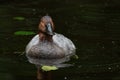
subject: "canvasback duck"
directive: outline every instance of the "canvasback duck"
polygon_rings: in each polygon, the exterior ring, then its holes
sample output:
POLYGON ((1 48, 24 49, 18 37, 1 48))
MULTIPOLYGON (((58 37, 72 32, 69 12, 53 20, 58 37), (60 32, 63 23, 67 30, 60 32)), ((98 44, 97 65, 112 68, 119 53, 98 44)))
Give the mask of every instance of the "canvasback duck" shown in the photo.
POLYGON ((51 66, 53 65, 59 67, 60 67, 59 63, 60 64, 64 62, 69 61, 71 56, 75 55, 75 48, 76 50, 75 46, 71 40, 64 36, 64 35, 53 32, 55 31, 55 27, 51 17, 49 16, 43 16, 40 21, 39 25, 38 29, 39 27, 39 34, 35 35, 32 39, 28 44, 26 47, 26 55, 28 59, 29 62, 36 65, 40 66, 45 65, 51 66))

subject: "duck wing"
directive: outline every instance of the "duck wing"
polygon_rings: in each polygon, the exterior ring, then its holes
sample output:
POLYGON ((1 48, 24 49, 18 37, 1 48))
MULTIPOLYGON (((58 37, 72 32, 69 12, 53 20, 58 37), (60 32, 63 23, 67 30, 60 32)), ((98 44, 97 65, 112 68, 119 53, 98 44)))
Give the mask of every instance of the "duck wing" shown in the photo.
POLYGON ((76 48, 72 41, 63 35, 61 34, 55 33, 54 37, 53 35, 53 40, 55 44, 56 44, 60 47, 64 49, 66 53, 65 54, 66 56, 70 56, 75 55, 76 48))
POLYGON ((36 34, 28 44, 26 47, 26 51, 25 49, 26 53, 28 53, 32 46, 37 45, 39 42, 39 35, 37 33, 37 36, 36 34))

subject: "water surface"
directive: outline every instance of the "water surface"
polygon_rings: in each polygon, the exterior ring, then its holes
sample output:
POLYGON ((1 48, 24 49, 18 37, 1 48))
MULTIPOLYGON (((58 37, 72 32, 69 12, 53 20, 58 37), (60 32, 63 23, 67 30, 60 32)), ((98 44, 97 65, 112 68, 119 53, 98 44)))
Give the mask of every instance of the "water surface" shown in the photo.
POLYGON ((56 27, 56 32, 64 34, 66 36, 72 40, 75 44, 77 48, 77 52, 75 53, 79 56, 79 60, 72 60, 68 63, 71 63, 75 65, 73 67, 65 68, 60 69, 56 71, 53 71, 53 80, 108 80, 119 80, 120 71, 120 27, 119 29, 120 23, 120 9, 119 11, 120 6, 119 5, 120 1, 118 0, 99 0, 101 1, 95 0, 74 0, 76 1, 70 0, 35 0, 37 1, 29 0, 23 0, 25 1, 15 0, 12 1, 8 0, 1 0, 0 3, 0 52, 1 50, 0 59, 0 79, 3 80, 35 80, 36 78, 36 67, 28 62, 26 58, 24 53, 25 47, 29 41, 34 35, 26 36, 20 36, 14 35, 14 32, 23 30, 26 31, 32 31, 36 33, 37 35, 38 30, 37 26, 38 26, 40 18, 46 14, 48 14, 52 17, 56 27), (18 20, 14 18, 16 17, 21 17, 25 18, 22 20, 18 20))

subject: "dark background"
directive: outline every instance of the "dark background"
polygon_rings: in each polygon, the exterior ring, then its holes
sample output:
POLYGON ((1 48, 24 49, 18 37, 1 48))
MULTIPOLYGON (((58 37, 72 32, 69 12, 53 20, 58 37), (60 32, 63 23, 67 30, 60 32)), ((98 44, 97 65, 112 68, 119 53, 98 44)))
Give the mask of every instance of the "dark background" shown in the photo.
POLYGON ((36 78, 36 67, 28 62, 26 58, 24 53, 25 47, 30 40, 34 35, 22 36, 14 35, 14 32, 19 31, 32 31, 36 33, 37 35, 38 31, 38 25, 41 17, 47 14, 49 14, 53 19, 56 28, 56 32, 59 33, 63 34, 69 38, 75 43, 77 50, 76 54, 79 56, 79 60, 71 60, 70 63, 74 63, 74 66, 72 67, 60 69, 56 71, 53 71, 53 80, 66 80, 64 79, 71 80, 120 80, 120 76, 119 78, 120 72, 120 1, 118 0, 22 0, 0 0, 0 55, 0 79, 3 80, 35 80, 36 78), (16 17, 21 17, 25 18, 22 20, 18 20, 14 18, 16 17))

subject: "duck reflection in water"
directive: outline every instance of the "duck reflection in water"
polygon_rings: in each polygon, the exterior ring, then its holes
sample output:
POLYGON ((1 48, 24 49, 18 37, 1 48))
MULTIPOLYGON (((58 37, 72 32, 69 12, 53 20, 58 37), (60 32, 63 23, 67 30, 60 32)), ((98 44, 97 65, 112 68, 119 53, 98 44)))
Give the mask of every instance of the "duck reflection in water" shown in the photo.
POLYGON ((67 66, 69 66, 65 64, 61 64, 64 62, 69 61, 71 56, 75 55, 75 48, 76 50, 75 46, 71 40, 61 34, 55 33, 54 30, 55 32, 55 27, 51 17, 49 16, 43 16, 40 21, 39 26, 39 34, 35 35, 32 39, 28 44, 26 48, 26 55, 30 63, 35 64, 37 66, 38 70, 38 79, 41 80, 43 76, 41 76, 42 74, 40 73, 44 73, 41 68, 41 67, 45 65, 46 66, 56 66, 58 68, 67 66))

